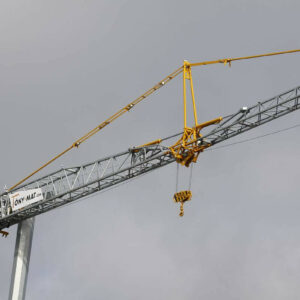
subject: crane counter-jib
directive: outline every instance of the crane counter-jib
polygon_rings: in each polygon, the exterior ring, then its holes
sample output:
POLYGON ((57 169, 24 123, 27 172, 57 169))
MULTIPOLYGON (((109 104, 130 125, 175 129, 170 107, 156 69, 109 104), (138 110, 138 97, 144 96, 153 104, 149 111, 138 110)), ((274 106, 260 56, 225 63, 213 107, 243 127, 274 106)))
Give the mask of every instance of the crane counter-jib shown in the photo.
MULTIPOLYGON (((64 168, 30 182, 17 189, 4 193, 0 195, 0 229, 6 228, 23 220, 67 204, 97 192, 111 188, 121 183, 132 179, 156 169, 162 167, 175 161, 174 157, 171 153, 169 147, 163 146, 159 143, 135 148, 83 165, 69 168, 64 168), (13 210, 12 195, 17 194, 22 197, 28 198, 28 205, 22 205, 13 210)), ((199 145, 212 146, 233 137, 292 112, 300 108, 300 86, 265 101, 258 102, 257 104, 248 108, 244 107, 240 109, 235 113, 224 118, 221 122, 205 133, 198 140, 199 145)))

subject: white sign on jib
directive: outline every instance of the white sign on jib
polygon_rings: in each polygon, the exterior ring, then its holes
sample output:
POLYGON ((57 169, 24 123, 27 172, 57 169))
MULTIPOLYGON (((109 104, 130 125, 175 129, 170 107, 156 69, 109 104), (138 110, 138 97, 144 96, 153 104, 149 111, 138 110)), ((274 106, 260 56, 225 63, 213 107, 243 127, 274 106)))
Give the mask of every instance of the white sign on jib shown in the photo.
POLYGON ((42 191, 40 188, 36 188, 38 189, 33 189, 25 191, 20 191, 10 194, 9 195, 12 211, 16 211, 17 210, 25 207, 38 201, 43 200, 43 196, 42 191))

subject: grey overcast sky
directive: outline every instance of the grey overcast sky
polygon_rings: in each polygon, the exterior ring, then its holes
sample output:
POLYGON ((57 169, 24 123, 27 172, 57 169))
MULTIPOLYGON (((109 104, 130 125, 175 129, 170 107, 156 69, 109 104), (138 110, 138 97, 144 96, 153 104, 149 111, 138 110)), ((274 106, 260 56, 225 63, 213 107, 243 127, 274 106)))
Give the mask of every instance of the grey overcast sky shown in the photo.
MULTIPOLYGON (((176 165, 170 165, 122 186, 37 217, 36 221, 27 290, 28 300, 158 299, 263 300, 299 299, 300 257, 299 128, 284 133, 202 154, 194 169, 192 185, 193 199, 186 205, 184 218, 178 218, 178 206, 171 201, 175 188, 176 165)), ((300 48, 299 29, 300 2, 296 0, 218 0, 191 1, 163 0, 33 1, 11 0, 0 3, 0 90, 1 112, 0 185, 12 185, 53 155, 68 146, 77 138, 181 65, 183 60, 197 61, 300 48)), ((206 120, 233 112, 243 106, 253 104, 300 85, 300 54, 233 63, 231 68, 218 65, 194 69, 193 73, 200 120, 206 120)), ((182 80, 177 79, 83 145, 47 169, 43 174, 60 167, 89 161, 180 131, 182 127, 182 80)), ((16 230, 13 226, 7 239, 1 239, 0 299, 8 298, 16 230)), ((289 115, 234 139, 238 140, 299 124, 300 111, 289 115)))

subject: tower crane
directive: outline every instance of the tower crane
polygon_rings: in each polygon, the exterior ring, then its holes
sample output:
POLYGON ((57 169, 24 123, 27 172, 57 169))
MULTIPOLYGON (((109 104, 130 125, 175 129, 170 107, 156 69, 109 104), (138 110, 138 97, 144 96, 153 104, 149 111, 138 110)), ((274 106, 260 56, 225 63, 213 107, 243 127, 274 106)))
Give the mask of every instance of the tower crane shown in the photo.
MULTIPOLYGON (((206 149, 294 111, 300 108, 300 85, 285 92, 251 106, 239 108, 235 113, 223 117, 219 117, 202 123, 198 123, 192 76, 192 67, 201 66, 220 63, 231 66, 232 62, 236 61, 276 55, 300 52, 300 49, 293 50, 243 57, 222 59, 197 63, 191 63, 187 61, 179 68, 159 82, 145 93, 127 105, 111 117, 77 140, 69 147, 0 195, 0 233, 6 236, 7 232, 3 230, 15 224, 19 224, 16 245, 21 245, 17 241, 21 239, 22 230, 21 225, 28 220, 33 220, 33 217, 103 190, 107 189, 174 162, 189 167, 192 163, 196 163, 199 155, 206 149), (181 73, 183 77, 184 124, 183 131, 168 137, 156 140, 140 146, 130 148, 124 151, 89 163, 61 169, 41 177, 29 181, 27 180, 54 161, 72 149, 77 148, 84 142, 119 117, 130 110, 136 105, 181 73), (189 84, 195 125, 189 128, 187 120, 187 94, 189 84)), ((191 191, 182 191, 175 194, 173 199, 181 205, 180 215, 183 215, 183 203, 191 199, 191 191)), ((16 249, 15 259, 11 289, 11 296, 15 291, 15 276, 17 265, 16 256, 21 255, 16 249)), ((25 293, 26 279, 21 292, 25 293)), ((28 239, 31 244, 32 228, 28 239)), ((25 269, 26 276, 28 269, 28 265, 25 269)), ((25 253, 30 256, 30 250, 25 253)), ((19 293, 21 288, 19 283, 19 293)))

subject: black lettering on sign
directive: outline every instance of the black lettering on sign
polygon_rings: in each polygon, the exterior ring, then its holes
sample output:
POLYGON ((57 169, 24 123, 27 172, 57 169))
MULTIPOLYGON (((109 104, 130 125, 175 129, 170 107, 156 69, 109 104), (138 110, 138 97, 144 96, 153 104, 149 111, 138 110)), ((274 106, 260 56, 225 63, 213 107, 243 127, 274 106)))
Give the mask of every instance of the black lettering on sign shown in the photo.
POLYGON ((22 197, 20 198, 15 200, 15 206, 19 205, 20 203, 21 205, 24 200, 24 197, 22 197))
POLYGON ((36 195, 36 192, 32 193, 28 195, 27 195, 26 199, 27 201, 30 200, 34 199, 36 195))

